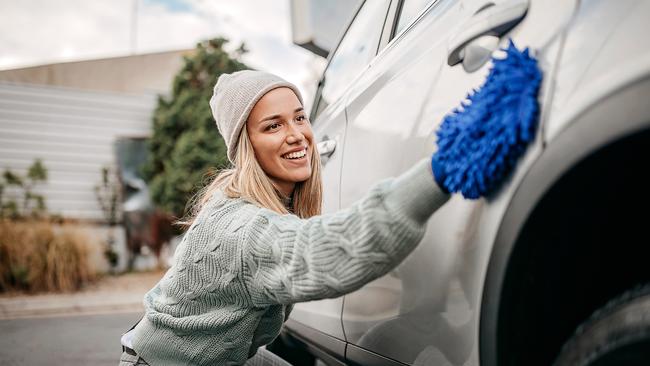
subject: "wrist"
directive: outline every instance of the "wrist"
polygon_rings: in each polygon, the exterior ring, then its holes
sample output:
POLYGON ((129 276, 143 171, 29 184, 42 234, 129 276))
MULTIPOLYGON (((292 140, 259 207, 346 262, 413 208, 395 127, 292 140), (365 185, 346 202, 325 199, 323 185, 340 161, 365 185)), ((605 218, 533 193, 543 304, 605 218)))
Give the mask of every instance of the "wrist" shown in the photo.
POLYGON ((437 160, 437 156, 434 154, 431 159, 431 163, 430 165, 432 174, 435 181, 438 185, 442 191, 448 194, 450 193, 448 189, 445 185, 445 181, 447 176, 445 172, 445 168, 441 162, 437 160))

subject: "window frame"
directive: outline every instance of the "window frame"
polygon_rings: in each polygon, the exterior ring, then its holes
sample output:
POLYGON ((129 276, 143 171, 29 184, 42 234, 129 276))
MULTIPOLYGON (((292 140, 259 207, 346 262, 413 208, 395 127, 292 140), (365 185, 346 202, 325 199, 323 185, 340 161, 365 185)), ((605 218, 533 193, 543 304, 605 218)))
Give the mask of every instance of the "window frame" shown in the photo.
MULTIPOLYGON (((366 4, 367 0, 362 0, 354 11, 351 17, 338 39, 336 46, 328 55, 326 65, 323 70, 321 77, 318 82, 317 88, 312 105, 309 118, 312 123, 313 124, 318 116, 317 112, 322 99, 322 90, 325 83, 325 74, 344 39, 348 33, 350 28, 354 22, 362 8, 366 4)), ((394 5, 400 2, 402 0, 388 0, 389 3, 385 13, 383 24, 381 26, 380 34, 377 46, 374 52, 372 59, 368 61, 368 64, 360 73, 366 70, 368 65, 370 65, 372 60, 376 57, 379 52, 387 23, 394 15, 394 5)))
POLYGON ((380 47, 378 55, 382 53, 389 46, 391 46, 399 40, 415 26, 419 23, 422 18, 436 5, 442 1, 440 0, 433 0, 416 15, 411 22, 407 23, 400 32, 396 32, 397 27, 403 4, 406 0, 398 0, 398 4, 396 6, 396 10, 392 17, 388 30, 382 34, 382 38, 380 42, 380 47))

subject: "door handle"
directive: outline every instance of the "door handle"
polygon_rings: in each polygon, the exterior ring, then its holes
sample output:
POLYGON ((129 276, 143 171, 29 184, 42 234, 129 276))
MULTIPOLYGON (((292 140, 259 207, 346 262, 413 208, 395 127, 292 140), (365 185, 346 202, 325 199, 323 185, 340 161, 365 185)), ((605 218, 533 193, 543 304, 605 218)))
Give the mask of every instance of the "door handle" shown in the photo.
POLYGON ((336 140, 331 139, 327 139, 318 143, 317 146, 318 151, 322 158, 323 157, 328 157, 332 155, 335 150, 337 145, 336 140))
POLYGON ((462 27, 463 31, 451 41, 448 53, 448 65, 451 66, 458 64, 463 60, 465 46, 475 39, 485 35, 500 37, 510 30, 524 18, 529 6, 529 0, 508 0, 496 5, 491 5, 484 7, 471 17, 467 23, 462 27))

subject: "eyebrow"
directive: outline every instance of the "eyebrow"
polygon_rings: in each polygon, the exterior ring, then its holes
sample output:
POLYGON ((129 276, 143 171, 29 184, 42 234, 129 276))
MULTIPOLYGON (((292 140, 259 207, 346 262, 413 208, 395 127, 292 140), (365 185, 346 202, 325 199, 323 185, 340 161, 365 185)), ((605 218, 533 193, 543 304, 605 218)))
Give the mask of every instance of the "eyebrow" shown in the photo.
MULTIPOLYGON (((276 119, 282 117, 278 114, 275 114, 275 115, 268 116, 262 119, 257 123, 260 123, 269 120, 276 119)), ((304 109, 303 107, 299 107, 294 110, 294 114, 295 113, 305 110, 304 109)))

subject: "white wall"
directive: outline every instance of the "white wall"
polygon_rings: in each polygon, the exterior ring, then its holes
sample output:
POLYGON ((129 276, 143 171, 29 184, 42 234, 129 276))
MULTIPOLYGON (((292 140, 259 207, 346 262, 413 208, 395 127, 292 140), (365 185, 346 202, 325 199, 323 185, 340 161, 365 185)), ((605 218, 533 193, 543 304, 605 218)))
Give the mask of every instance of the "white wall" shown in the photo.
POLYGON ((101 183, 101 167, 108 165, 115 166, 113 143, 116 136, 150 136, 151 118, 156 101, 155 95, 133 95, 111 92, 100 92, 60 87, 24 84, 0 81, 0 172, 7 168, 24 176, 35 158, 41 158, 48 171, 48 183, 34 191, 45 195, 48 211, 72 218, 97 220, 104 218, 95 197, 93 187, 101 183))

